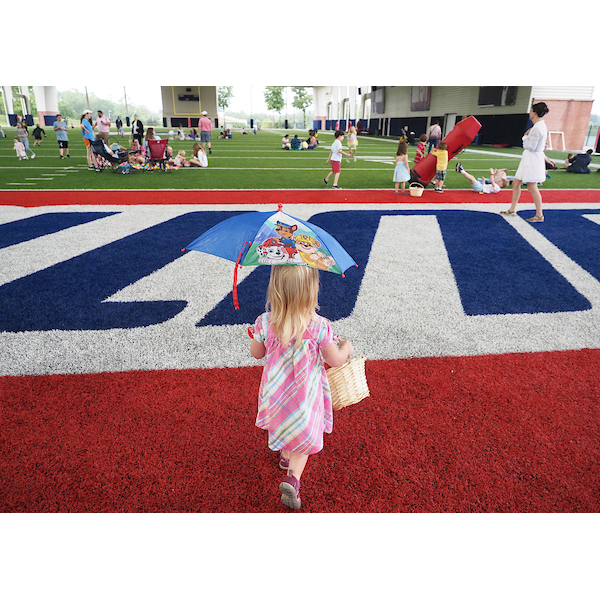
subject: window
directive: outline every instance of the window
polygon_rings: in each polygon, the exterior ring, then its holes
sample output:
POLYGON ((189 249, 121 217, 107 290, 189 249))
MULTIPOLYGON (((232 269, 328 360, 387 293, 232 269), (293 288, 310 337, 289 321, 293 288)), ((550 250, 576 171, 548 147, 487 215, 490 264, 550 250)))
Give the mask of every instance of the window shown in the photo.
POLYGON ((479 91, 478 106, 499 106, 514 105, 516 102, 517 90, 517 86, 480 86, 479 91))

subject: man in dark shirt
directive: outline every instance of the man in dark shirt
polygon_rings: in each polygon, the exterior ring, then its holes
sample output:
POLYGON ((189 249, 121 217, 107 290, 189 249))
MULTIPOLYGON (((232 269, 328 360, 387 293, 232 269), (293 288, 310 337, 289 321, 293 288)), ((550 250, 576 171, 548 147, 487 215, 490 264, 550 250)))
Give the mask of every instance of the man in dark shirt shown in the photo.
POLYGON ((584 174, 588 174, 591 172, 588 166, 591 162, 592 149, 588 149, 586 153, 581 153, 569 159, 569 165, 566 170, 567 172, 584 174))

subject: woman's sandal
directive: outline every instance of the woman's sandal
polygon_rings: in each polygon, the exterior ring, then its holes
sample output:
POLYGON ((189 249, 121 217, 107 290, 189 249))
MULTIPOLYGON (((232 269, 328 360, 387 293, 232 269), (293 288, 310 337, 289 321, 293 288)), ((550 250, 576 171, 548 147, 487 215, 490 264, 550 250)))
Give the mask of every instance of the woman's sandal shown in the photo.
POLYGON ((500 211, 500 214, 504 215, 513 216, 513 217, 516 216, 516 211, 507 210, 505 211, 500 211))
POLYGON ((535 216, 526 220, 527 222, 534 223, 544 222, 544 217, 535 216))

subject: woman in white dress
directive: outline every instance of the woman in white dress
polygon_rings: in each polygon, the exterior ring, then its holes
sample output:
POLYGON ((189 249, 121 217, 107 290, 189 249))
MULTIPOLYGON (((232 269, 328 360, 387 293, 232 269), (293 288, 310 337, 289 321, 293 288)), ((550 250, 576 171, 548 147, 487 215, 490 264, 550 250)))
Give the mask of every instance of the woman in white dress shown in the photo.
POLYGON ((544 222, 542 207, 542 198, 537 184, 544 182, 546 178, 545 161, 544 151, 546 146, 547 136, 547 127, 542 118, 550 111, 544 102, 540 102, 533 105, 530 112, 530 118, 534 125, 523 136, 523 145, 524 151, 518 168, 513 181, 512 202, 509 210, 500 212, 504 215, 516 216, 516 207, 520 197, 522 182, 526 184, 535 204, 536 212, 535 216, 526 220, 533 223, 544 222))

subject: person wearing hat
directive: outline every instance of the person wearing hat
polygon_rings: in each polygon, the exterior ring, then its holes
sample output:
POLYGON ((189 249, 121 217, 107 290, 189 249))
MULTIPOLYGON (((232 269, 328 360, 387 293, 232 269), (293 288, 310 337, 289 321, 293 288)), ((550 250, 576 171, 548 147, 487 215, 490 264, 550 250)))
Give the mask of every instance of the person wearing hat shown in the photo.
POLYGON ((111 121, 107 116, 103 114, 103 111, 99 110, 97 112, 97 120, 93 125, 94 129, 97 126, 98 132, 95 139, 103 139, 104 143, 108 145, 111 121))
POLYGON ((64 152, 66 149, 66 154, 67 158, 70 158, 68 146, 68 136, 67 132, 68 130, 67 123, 63 120, 61 115, 57 113, 56 118, 57 119, 53 124, 53 130, 56 132, 59 149, 60 158, 64 160, 64 152))
POLYGON ((206 153, 206 148, 208 143, 208 153, 211 154, 212 153, 211 146, 210 137, 211 139, 212 123, 208 117, 206 111, 202 111, 202 116, 199 121, 198 125, 200 129, 200 141, 204 150, 205 155, 206 153))
POLYGON ((94 136, 92 124, 92 111, 86 108, 81 118, 80 126, 82 130, 82 137, 87 150, 87 155, 88 169, 98 171, 102 170, 98 166, 91 144, 94 140, 94 136))

